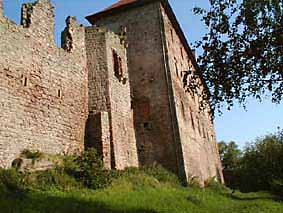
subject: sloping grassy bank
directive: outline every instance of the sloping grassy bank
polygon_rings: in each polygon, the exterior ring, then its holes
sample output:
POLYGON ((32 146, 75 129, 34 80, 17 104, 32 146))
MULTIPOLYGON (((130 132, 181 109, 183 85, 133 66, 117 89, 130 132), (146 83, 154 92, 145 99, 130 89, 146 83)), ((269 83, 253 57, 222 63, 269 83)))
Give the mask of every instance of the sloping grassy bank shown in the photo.
POLYGON ((5 170, 0 170, 0 213, 16 213, 20 212, 29 213, 57 213, 65 213, 95 212, 104 213, 111 212, 116 213, 129 212, 133 213, 138 212, 144 213, 155 212, 165 212, 172 213, 185 212, 202 213, 206 212, 217 213, 233 212, 246 213, 259 213, 263 212, 270 213, 283 213, 283 203, 276 197, 268 193, 258 193, 242 194, 238 192, 232 194, 230 190, 212 181, 209 183, 207 188, 201 189, 196 186, 182 187, 177 177, 169 172, 158 166, 146 167, 138 169, 130 168, 124 171, 111 171, 105 170, 101 161, 94 150, 88 150, 80 156, 69 156, 61 159, 61 163, 56 166, 53 170, 33 172, 20 172, 20 164, 17 162, 15 169, 5 170))
POLYGON ((111 185, 104 189, 98 190, 94 190, 82 188, 80 189, 60 190, 56 187, 52 187, 47 190, 33 190, 23 191, 19 190, 2 192, 0 202, 0 212, 44 212, 48 213, 55 212, 66 212, 70 213, 85 212, 111 212, 115 213, 124 212, 139 212, 143 213, 152 212, 166 212, 170 213, 175 212, 213 212, 217 213, 234 212, 249 212, 253 213, 264 212, 271 212, 278 213, 283 212, 283 203, 279 201, 275 201, 273 196, 267 193, 257 193, 243 194, 236 192, 233 196, 229 190, 216 186, 212 186, 205 189, 200 189, 196 187, 185 188, 174 184, 160 182, 154 177, 144 174, 134 174, 118 178, 117 180, 113 181, 111 185))

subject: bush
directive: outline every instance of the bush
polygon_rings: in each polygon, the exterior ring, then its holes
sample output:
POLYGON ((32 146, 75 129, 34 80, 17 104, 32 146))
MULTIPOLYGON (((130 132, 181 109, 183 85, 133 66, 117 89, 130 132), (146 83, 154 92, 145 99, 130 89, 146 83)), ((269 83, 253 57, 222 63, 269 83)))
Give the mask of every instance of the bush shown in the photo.
POLYGON ((40 171, 31 173, 25 173, 24 176, 24 187, 25 189, 34 190, 41 190, 43 191, 52 189, 56 189, 64 191, 68 191, 72 189, 81 188, 82 188, 82 185, 76 181, 74 177, 70 176, 64 172, 61 171, 57 169, 53 169, 55 170, 40 171))
POLYGON ((115 178, 120 177, 130 177, 133 175, 148 176, 152 177, 161 183, 166 184, 174 185, 175 186, 180 185, 180 182, 177 176, 174 174, 168 171, 161 166, 157 165, 153 165, 151 166, 146 166, 138 168, 131 167, 126 169, 123 171, 117 171, 113 173, 111 177, 115 179, 115 178))
POLYGON ((15 170, 16 169, 3 170, 5 169, 0 169, 0 190, 3 192, 14 192, 19 190, 23 190, 23 175, 15 170))
MULTIPOLYGON (((261 138, 256 139, 255 143, 248 144, 243 151, 239 155, 239 151, 235 145, 231 148, 229 153, 225 152, 222 158, 222 162, 224 166, 224 171, 223 171, 226 183, 230 188, 242 190, 240 191, 244 192, 269 191, 273 188, 276 192, 278 188, 281 189, 281 185, 280 183, 283 179, 283 131, 279 131, 278 133, 274 134, 267 135, 261 138), (227 155, 230 153, 235 153, 232 155, 227 155)), ((222 142, 220 148, 226 147, 222 142)))
POLYGON ((76 156, 71 156, 67 157, 64 159, 64 163, 62 169, 68 174, 74 177, 78 181, 82 183, 87 187, 92 189, 96 189, 103 188, 109 185, 110 185, 112 177, 112 172, 104 169, 103 164, 101 158, 97 153, 95 149, 90 149, 86 151, 80 156, 74 157, 76 156))
POLYGON ((275 194, 279 196, 282 196, 283 198, 283 179, 279 180, 273 180, 271 184, 271 191, 275 194))
POLYGON ((38 151, 33 152, 29 150, 25 149, 27 150, 23 150, 21 154, 21 157, 28 159, 31 159, 34 164, 36 160, 37 161, 38 161, 44 158, 44 154, 42 152, 38 151))

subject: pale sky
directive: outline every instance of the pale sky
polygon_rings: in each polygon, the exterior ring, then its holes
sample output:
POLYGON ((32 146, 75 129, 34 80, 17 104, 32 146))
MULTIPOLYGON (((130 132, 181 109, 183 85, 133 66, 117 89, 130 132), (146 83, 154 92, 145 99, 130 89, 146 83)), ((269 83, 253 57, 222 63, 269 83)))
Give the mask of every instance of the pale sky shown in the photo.
MULTIPOLYGON (((259 136, 269 133, 273 133, 277 131, 277 127, 283 127, 283 103, 279 105, 271 104, 270 100, 266 100, 260 103, 252 99, 248 103, 246 112, 243 108, 236 106, 230 111, 224 110, 223 116, 217 116, 215 120, 216 133, 218 141, 224 140, 224 141, 228 142, 232 140, 236 141, 239 145, 243 146, 246 142, 250 142, 259 136)), ((70 15, 77 16, 78 21, 84 25, 88 25, 88 22, 83 18, 86 16, 103 9, 118 1, 119 0, 51 0, 55 6, 56 24, 56 30, 55 34, 57 43, 60 44, 60 32, 64 29, 66 17, 70 15)), ((170 0, 171 5, 181 25, 189 43, 193 43, 201 38, 205 32, 205 28, 200 21, 200 17, 193 15, 192 10, 194 6, 206 7, 210 4, 208 0, 170 0)), ((25 2, 33 2, 33 0, 4 0, 4 11, 5 15, 17 23, 20 23, 20 14, 21 4, 25 2)))

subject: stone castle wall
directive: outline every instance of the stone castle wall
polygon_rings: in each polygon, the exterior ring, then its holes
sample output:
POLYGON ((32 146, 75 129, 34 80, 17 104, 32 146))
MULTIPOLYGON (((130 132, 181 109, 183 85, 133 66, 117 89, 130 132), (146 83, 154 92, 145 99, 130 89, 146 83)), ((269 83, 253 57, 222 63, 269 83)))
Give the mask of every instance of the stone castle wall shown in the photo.
POLYGON ((22 21, 23 25, 17 25, 12 22, 3 16, 2 11, 2 0, 0 0, 0 17, 0 110, 0 166, 5 167, 11 166, 12 159, 16 159, 23 149, 38 150, 48 153, 71 153, 83 151, 84 145, 84 133, 85 125, 88 113, 87 103, 88 97, 86 61, 84 39, 84 28, 71 20, 67 26, 72 33, 68 35, 71 38, 73 47, 71 51, 66 51, 56 46, 53 41, 54 18, 53 7, 48 0, 40 0, 32 4, 24 4, 22 12, 22 21))
POLYGON ((191 59, 172 24, 163 7, 162 8, 162 16, 164 21, 165 39, 169 65, 171 72, 171 77, 173 85, 174 99, 177 116, 178 129, 179 129, 186 175, 189 178, 199 178, 201 183, 212 177, 217 177, 221 178, 221 166, 217 146, 216 138, 214 130, 214 126, 209 105, 207 104, 204 110, 200 110, 200 103, 202 96, 202 91, 204 88, 201 83, 200 79, 198 79, 199 88, 198 89, 198 93, 189 93, 185 84, 185 77, 189 83, 191 75, 185 76, 187 70, 195 71, 196 69, 193 64, 191 59))
POLYGON ((108 168, 122 169, 133 166, 138 166, 137 152, 135 135, 133 123, 133 112, 131 106, 130 88, 128 72, 126 50, 125 45, 119 36, 104 29, 93 27, 86 27, 86 41, 89 76, 89 106, 90 116, 88 122, 88 131, 87 145, 96 147, 104 157, 104 161, 108 168), (120 64, 121 74, 115 73, 114 60, 114 52, 121 60, 120 64), (106 134, 110 133, 110 135, 101 134, 97 139, 97 132, 101 131, 101 126, 110 129, 106 134), (103 120, 101 114, 109 115, 103 120), (93 125, 99 121, 100 125, 93 125))
POLYGON ((133 105, 135 124, 139 161, 141 165, 148 165, 156 163, 160 164, 173 172, 178 173, 176 150, 174 142, 168 95, 168 86, 166 80, 166 76, 164 59, 162 51, 162 42, 160 32, 161 30, 159 12, 159 3, 153 3, 134 9, 128 10, 112 16, 104 17, 94 23, 98 26, 104 26, 118 33, 122 25, 127 28, 127 39, 128 45, 127 52, 129 72, 129 76, 131 85, 131 92, 133 105))
POLYGON ((138 150, 139 161, 141 165, 145 165, 157 163, 187 179, 196 178, 202 183, 206 180, 212 177, 222 178, 221 166, 219 158, 214 130, 214 125, 211 118, 210 109, 208 105, 204 111, 199 111, 199 98, 201 98, 202 82, 198 79, 200 93, 193 96, 186 92, 183 83, 183 71, 194 69, 189 56, 167 15, 159 2, 153 2, 142 6, 130 8, 122 13, 115 13, 101 17, 95 20, 95 25, 108 28, 117 33, 122 26, 127 28, 127 37, 128 47, 127 52, 131 92, 133 99, 135 126, 138 150))
POLYGON ((159 164, 186 179, 197 178, 202 183, 213 176, 222 179, 221 165, 219 157, 213 123, 208 104, 203 111, 198 110, 202 92, 204 88, 200 78, 198 82, 200 86, 197 93, 191 94, 185 91, 184 78, 185 71, 196 69, 190 57, 160 2, 156 1, 123 12, 104 17, 96 21, 96 26, 86 27, 80 26, 74 17, 68 17, 66 21, 67 26, 62 33, 62 49, 54 45, 54 16, 53 7, 49 0, 41 0, 23 5, 21 25, 17 25, 3 16, 3 5, 0 1, 0 167, 9 167, 11 163, 24 149, 37 150, 44 152, 68 154, 82 151, 85 147, 95 147, 102 156, 106 168, 119 169, 134 166, 159 164))

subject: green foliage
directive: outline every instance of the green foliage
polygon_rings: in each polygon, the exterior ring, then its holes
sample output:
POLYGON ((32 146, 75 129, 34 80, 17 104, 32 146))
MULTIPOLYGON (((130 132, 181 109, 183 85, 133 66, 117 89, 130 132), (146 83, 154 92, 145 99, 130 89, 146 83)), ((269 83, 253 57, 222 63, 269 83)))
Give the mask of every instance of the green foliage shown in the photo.
POLYGON ((241 184, 244 185, 243 190, 249 191, 260 190, 270 190, 271 184, 274 180, 279 180, 283 179, 283 143, 282 132, 272 135, 268 135, 262 138, 257 139, 255 143, 249 145, 245 148, 244 153, 241 164, 240 174, 241 178, 241 184))
POLYGON ((238 147, 234 141, 231 142, 227 144, 225 142, 221 142, 217 145, 219 145, 219 149, 221 161, 222 162, 223 172, 225 179, 226 184, 230 187, 234 189, 239 187, 239 177, 238 179, 241 159, 241 151, 238 147))
POLYGON ((128 168, 123 171, 120 171, 118 175, 118 176, 122 176, 141 175, 145 175, 150 176, 154 178, 159 182, 166 184, 170 184, 172 185, 179 186, 180 184, 180 182, 177 176, 174 174, 168 171, 161 166, 157 165, 153 165, 151 166, 146 166, 138 168, 128 168))
POLYGON ((195 14, 201 15, 205 26, 209 31, 203 36, 202 40, 196 43, 196 48, 201 48, 202 54, 198 59, 200 66, 199 73, 207 83, 211 91, 210 101, 213 108, 221 111, 222 106, 227 105, 229 110, 233 105, 235 100, 237 100, 244 105, 248 97, 254 97, 260 100, 265 95, 271 95, 273 102, 279 103, 283 96, 283 42, 283 2, 278 0, 267 1, 265 0, 218 0, 220 1, 210 0, 211 5, 209 10, 198 8, 194 9, 195 14))
POLYGON ((234 189, 237 188, 244 192, 257 191, 264 190, 277 192, 283 189, 280 183, 283 178, 283 131, 269 135, 258 139, 253 143, 247 145, 241 153, 234 143, 225 145, 221 141, 220 146, 221 158, 223 165, 223 171, 226 183, 229 187, 234 189))
POLYGON ((26 149, 22 151, 21 156, 22 157, 27 159, 31 159, 34 164, 35 162, 40 160, 44 158, 45 155, 41 152, 40 151, 36 151, 34 152, 27 149, 26 149))
POLYGON ((6 192, 15 192, 23 189, 23 182, 24 182, 22 174, 18 172, 14 169, 4 170, 6 169, 0 169, 0 190, 6 192))
POLYGON ((279 196, 283 197, 283 179, 277 180, 279 179, 275 180, 277 179, 274 180, 270 183, 271 187, 271 191, 275 194, 279 196))
POLYGON ((83 183, 86 187, 90 188, 95 189, 103 188, 107 186, 111 183, 112 173, 112 171, 105 170, 103 166, 103 163, 100 156, 97 153, 95 149, 89 149, 82 154, 83 155, 77 156, 70 156, 65 158, 64 163, 63 170, 68 174, 76 178, 77 181, 83 183))
POLYGON ((226 191, 219 192, 210 187, 206 189, 177 187, 159 183, 153 176, 131 174, 131 176, 123 177, 119 177, 115 182, 105 189, 96 191, 87 189, 83 189, 68 191, 60 191, 52 189, 48 191, 31 191, 22 195, 11 194, 7 195, 1 192, 0 206, 1 212, 66 212, 70 213, 85 212, 136 213, 149 213, 160 212, 169 213, 188 212, 201 213, 205 212, 212 213, 228 213, 232 212, 237 213, 252 213, 256 212, 267 213, 276 213, 281 212, 283 207, 282 203, 274 201, 274 197, 267 193, 260 193, 244 194, 237 192, 232 196, 230 192, 226 191))
POLYGON ((54 189, 65 191, 69 191, 73 189, 83 188, 81 183, 80 185, 80 183, 76 181, 74 177, 70 176, 63 172, 57 169, 53 169, 55 170, 40 171, 31 173, 25 173, 23 178, 24 182, 24 188, 27 190, 38 190, 45 191, 49 190, 54 189))
MULTIPOLYGON (((282 210, 283 205, 272 200, 275 198, 269 194, 255 193, 257 194, 243 194, 236 192, 232 197, 230 190, 217 183, 213 178, 206 183, 207 188, 203 189, 196 187, 182 187, 179 182, 177 177, 159 166, 144 167, 140 169, 134 168, 129 168, 124 171, 118 171, 112 172, 108 171, 107 175, 98 173, 103 170, 101 162, 94 150, 90 150, 80 156, 72 156, 64 157, 63 162, 61 166, 48 171, 41 171, 30 173, 22 173, 15 170, 0 170, 0 206, 1 212, 66 212, 70 213, 74 212, 111 212, 115 213, 124 212, 134 213, 135 212, 143 213, 160 212, 192 212, 224 212, 243 212, 261 212, 276 213, 282 210), (101 179, 106 177, 108 181, 101 184, 101 179), (92 185, 91 178, 96 178, 94 185, 92 185), (92 190, 92 188, 100 188, 100 190, 92 190), (78 177, 79 173, 83 177, 78 177), (84 187, 89 186, 91 189, 84 187)), ((280 182, 274 180, 274 185, 280 185, 280 182)))

